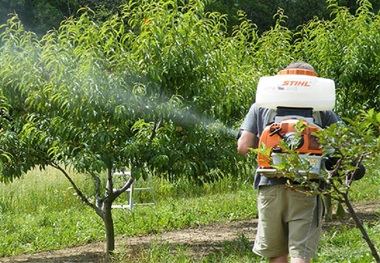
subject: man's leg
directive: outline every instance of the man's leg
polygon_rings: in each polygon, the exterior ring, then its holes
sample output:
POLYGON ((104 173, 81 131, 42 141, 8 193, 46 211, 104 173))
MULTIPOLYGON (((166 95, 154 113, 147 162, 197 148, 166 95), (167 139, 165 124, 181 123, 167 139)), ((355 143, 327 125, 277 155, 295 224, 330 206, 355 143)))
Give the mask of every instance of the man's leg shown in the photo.
POLYGON ((288 254, 287 225, 282 222, 282 214, 283 208, 281 207, 288 205, 283 203, 284 198, 281 196, 285 193, 284 185, 273 185, 271 186, 261 186, 259 189, 257 201, 257 206, 259 213, 257 230, 253 252, 265 258, 276 258, 288 254))
POLYGON ((291 263, 310 263, 310 259, 306 258, 291 258, 291 263))
POLYGON ((290 209, 287 220, 289 227, 289 254, 291 259, 290 263, 310 263, 310 258, 316 257, 315 256, 321 234, 321 222, 323 206, 321 201, 320 196, 309 196, 305 195, 301 192, 293 191, 289 191, 289 198, 288 200, 290 209))
POLYGON ((277 257, 273 257, 269 259, 269 263, 288 263, 288 255, 282 255, 284 256, 277 257))

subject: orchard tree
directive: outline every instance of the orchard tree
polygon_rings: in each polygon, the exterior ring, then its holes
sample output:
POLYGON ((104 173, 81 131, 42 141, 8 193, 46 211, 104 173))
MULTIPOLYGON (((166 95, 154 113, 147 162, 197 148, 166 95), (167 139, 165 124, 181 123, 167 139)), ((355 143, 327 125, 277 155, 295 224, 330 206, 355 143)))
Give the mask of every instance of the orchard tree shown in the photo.
POLYGON ((354 15, 350 14, 348 8, 337 5, 337 1, 329 0, 331 12, 334 17, 331 21, 321 20, 315 20, 304 26, 298 34, 297 42, 295 45, 295 56, 312 64, 320 75, 335 80, 337 91, 337 101, 336 110, 342 116, 346 116, 352 118, 360 113, 361 109, 369 110, 373 108, 379 112, 380 98, 380 77, 379 73, 380 57, 380 47, 377 42, 380 37, 380 16, 373 13, 371 3, 365 0, 361 1, 359 7, 354 15))
POLYGON ((8 180, 38 165, 42 168, 49 165, 61 171, 67 178, 82 201, 93 209, 103 220, 106 231, 106 251, 110 254, 114 249, 114 230, 111 207, 114 200, 130 186, 135 178, 157 175, 173 180, 181 176, 198 183, 213 180, 229 174, 236 174, 244 168, 244 164, 236 153, 233 124, 237 121, 234 104, 239 98, 239 91, 231 88, 237 81, 239 72, 228 72, 227 62, 237 53, 235 41, 244 41, 237 38, 225 41, 225 25, 224 16, 214 13, 206 14, 201 1, 194 1, 190 4, 175 1, 131 2, 121 12, 102 24, 94 22, 92 10, 83 10, 78 19, 70 18, 56 31, 52 31, 40 40, 32 33, 26 31, 16 17, 10 20, 2 35, 1 60, 1 88, 5 99, 4 114, 9 120, 3 132, 1 149, 8 155, 1 156, 6 167, 2 174, 2 180, 8 180), (97 191, 94 198, 80 190, 68 172, 68 166, 93 178, 97 191), (131 170, 131 178, 120 188, 114 188, 113 171, 125 167, 131 170), (106 182, 102 182, 100 174, 106 171, 106 182))
MULTIPOLYGON (((363 223, 355 211, 351 203, 349 194, 352 184, 357 180, 362 179, 367 170, 372 171, 376 171, 380 148, 379 132, 380 122, 380 113, 371 109, 367 111, 362 111, 353 119, 345 118, 346 125, 333 125, 317 136, 321 144, 326 149, 333 149, 333 154, 327 157, 333 160, 333 164, 327 172, 324 179, 328 182, 329 187, 323 190, 323 194, 328 194, 334 198, 340 204, 345 204, 349 213, 360 231, 369 248, 376 262, 380 262, 380 257, 376 248, 370 238, 363 223)), ((366 176, 373 176, 371 173, 366 176)))

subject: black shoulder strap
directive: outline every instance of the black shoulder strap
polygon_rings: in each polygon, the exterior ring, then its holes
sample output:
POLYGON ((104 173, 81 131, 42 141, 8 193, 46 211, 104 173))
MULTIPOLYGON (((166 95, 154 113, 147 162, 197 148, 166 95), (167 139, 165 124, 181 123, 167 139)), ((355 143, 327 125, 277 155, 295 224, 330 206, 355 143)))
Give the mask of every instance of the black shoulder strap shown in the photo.
POLYGON ((267 117, 266 115, 265 126, 266 126, 273 123, 275 121, 275 117, 278 116, 300 116, 308 118, 313 118, 315 124, 323 128, 321 114, 318 110, 314 112, 312 108, 293 108, 281 107, 277 107, 277 110, 271 109, 268 112, 267 117))
POLYGON ((290 115, 308 117, 312 117, 313 115, 313 109, 311 108, 297 108, 281 107, 277 107, 277 116, 285 116, 290 115))

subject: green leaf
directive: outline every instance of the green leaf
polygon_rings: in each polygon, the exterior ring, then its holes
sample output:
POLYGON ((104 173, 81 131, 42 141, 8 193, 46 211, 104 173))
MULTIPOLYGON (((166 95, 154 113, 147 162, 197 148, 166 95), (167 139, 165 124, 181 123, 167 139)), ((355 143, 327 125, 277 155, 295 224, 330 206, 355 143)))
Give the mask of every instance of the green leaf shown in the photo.
POLYGON ((343 218, 345 214, 345 210, 342 203, 339 202, 337 205, 336 218, 343 218))

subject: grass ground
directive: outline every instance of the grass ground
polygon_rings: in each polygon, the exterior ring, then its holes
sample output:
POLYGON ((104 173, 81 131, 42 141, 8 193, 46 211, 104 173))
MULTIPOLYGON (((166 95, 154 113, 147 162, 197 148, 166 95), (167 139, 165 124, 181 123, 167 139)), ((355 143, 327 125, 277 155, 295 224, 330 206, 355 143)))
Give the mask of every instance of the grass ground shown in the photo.
MULTIPOLYGON (((49 170, 43 172, 36 170, 10 184, 0 186, 0 232, 2 236, 0 240, 0 256, 7 256, 51 250, 55 250, 104 240, 104 232, 102 223, 95 213, 81 203, 69 184, 61 175, 49 170)), ((121 210, 114 210, 115 228, 117 237, 132 237, 140 235, 164 233, 168 231, 213 224, 227 224, 233 220, 256 219, 256 194, 249 182, 244 184, 245 178, 227 178, 217 183, 202 186, 191 185, 187 182, 179 182, 172 184, 158 179, 151 182, 154 190, 156 204, 154 208, 138 208, 127 214, 121 210)), ((190 248, 186 244, 176 245, 163 242, 152 243, 133 251, 133 258, 138 262, 253 262, 261 262, 260 258, 254 256, 251 251, 252 242, 244 234, 221 244, 220 248, 212 253, 205 254, 201 257, 188 257, 190 248)), ((324 233, 316 262, 372 262, 371 254, 359 231, 348 220, 341 224, 333 225, 324 233)), ((351 196, 354 203, 359 203, 378 200, 380 195, 380 176, 373 173, 353 185, 351 196)), ((377 220, 371 220, 366 227, 376 246, 380 248, 380 240, 378 236, 380 224, 377 220)), ((88 178, 75 174, 75 179, 86 192, 90 194, 92 182, 88 178)), ((121 251, 115 261, 122 261, 128 251, 121 251)), ((370 212, 378 217, 380 210, 375 205, 370 212)), ((137 196, 135 201, 143 201, 150 196, 137 196)))

